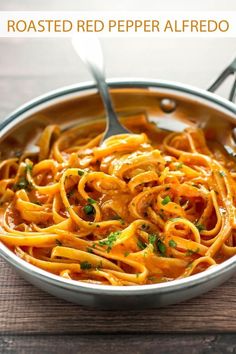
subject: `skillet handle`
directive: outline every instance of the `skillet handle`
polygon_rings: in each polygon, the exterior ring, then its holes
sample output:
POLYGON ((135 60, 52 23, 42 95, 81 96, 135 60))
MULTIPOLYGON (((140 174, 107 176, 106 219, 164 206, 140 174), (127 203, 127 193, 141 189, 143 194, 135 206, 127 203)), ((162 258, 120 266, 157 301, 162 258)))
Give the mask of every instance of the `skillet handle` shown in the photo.
POLYGON ((227 78, 231 75, 234 75, 234 82, 229 95, 229 100, 233 102, 235 101, 236 95, 236 57, 233 62, 227 67, 213 83, 208 89, 208 91, 213 92, 215 92, 226 79, 227 78))

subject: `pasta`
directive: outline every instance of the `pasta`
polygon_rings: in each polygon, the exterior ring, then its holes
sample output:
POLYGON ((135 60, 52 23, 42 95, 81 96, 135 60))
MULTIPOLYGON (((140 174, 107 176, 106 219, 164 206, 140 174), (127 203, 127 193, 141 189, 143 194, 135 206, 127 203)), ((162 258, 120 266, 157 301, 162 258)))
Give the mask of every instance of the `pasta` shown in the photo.
POLYGON ((158 283, 186 277, 201 272, 222 262, 236 253, 235 235, 236 165, 223 151, 221 147, 214 143, 206 143, 207 132, 194 128, 190 128, 180 133, 168 133, 158 130, 156 126, 141 117, 126 123, 134 133, 110 137, 99 146, 102 136, 103 122, 97 121, 93 124, 75 127, 62 132, 58 126, 52 125, 45 128, 38 141, 38 153, 23 151, 20 157, 12 157, 0 162, 0 209, 1 213, 0 240, 19 257, 37 267, 65 278, 95 284, 118 285, 125 286, 158 283))

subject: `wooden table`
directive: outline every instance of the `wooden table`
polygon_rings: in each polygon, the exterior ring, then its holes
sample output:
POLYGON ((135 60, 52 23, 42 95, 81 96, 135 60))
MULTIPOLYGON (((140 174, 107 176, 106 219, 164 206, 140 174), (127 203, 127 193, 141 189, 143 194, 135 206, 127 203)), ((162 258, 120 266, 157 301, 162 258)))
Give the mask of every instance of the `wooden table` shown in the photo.
MULTIPOLYGON (((132 311, 105 311, 77 306, 55 298, 37 289, 20 278, 4 261, 0 260, 0 353, 96 353, 182 353, 236 353, 236 277, 222 286, 203 296, 175 306, 159 309, 132 311)), ((205 88, 235 53, 235 40, 214 41, 202 41, 196 40, 193 45, 191 40, 174 41, 170 40, 167 45, 161 40, 156 44, 155 40, 112 40, 103 40, 108 64, 107 68, 108 76, 144 76, 153 78, 158 77, 183 81, 205 88), (172 51, 177 49, 174 63, 169 59, 172 51), (151 55, 143 56, 141 51, 149 51, 151 55), (112 60, 117 54, 117 60, 112 60)), ((2 119, 15 108, 26 101, 49 90, 65 85, 88 79, 89 75, 73 52, 68 40, 16 39, 12 40, 0 39, 0 118, 2 119)), ((1 1, 1 10, 9 9, 9 1, 1 1)), ((22 8, 17 1, 16 9, 22 8)))

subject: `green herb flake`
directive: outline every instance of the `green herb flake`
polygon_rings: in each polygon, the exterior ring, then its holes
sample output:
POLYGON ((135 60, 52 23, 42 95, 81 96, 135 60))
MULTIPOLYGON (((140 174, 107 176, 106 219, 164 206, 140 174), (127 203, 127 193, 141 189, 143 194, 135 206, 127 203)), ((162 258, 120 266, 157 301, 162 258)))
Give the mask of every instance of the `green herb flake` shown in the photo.
POLYGON ((146 245, 142 240, 138 239, 137 244, 138 247, 142 250, 146 248, 146 245))
POLYGON ((82 170, 78 170, 78 174, 79 176, 83 176, 84 175, 84 171, 82 170))
POLYGON ((102 269, 103 265, 102 261, 100 261, 96 268, 97 271, 100 271, 102 269))
POLYGON ((80 263, 80 268, 83 270, 88 270, 92 268, 92 266, 89 262, 85 261, 84 261, 80 263))
POLYGON ((25 177, 20 177, 19 181, 13 186, 14 190, 17 190, 24 189, 28 191, 32 190, 33 188, 32 184, 29 182, 28 181, 25 177))
POLYGON ((121 233, 121 231, 118 231, 110 233, 106 240, 103 240, 99 241, 99 245, 102 246, 108 246, 107 249, 108 254, 112 248, 114 243, 117 239, 117 238, 121 233))
POLYGON ((148 242, 153 245, 154 245, 157 239, 157 235, 153 234, 149 234, 148 238, 148 242))
POLYGON ((181 169, 183 166, 183 162, 179 162, 176 166, 177 169, 181 169))
POLYGON ((92 205, 88 204, 84 206, 83 209, 84 213, 87 215, 95 214, 94 213, 94 207, 92 205))
POLYGON ((69 199, 72 195, 73 197, 73 195, 75 191, 73 190, 69 191, 67 194, 67 198, 69 199))
POLYGON ((57 246, 62 246, 62 242, 58 239, 55 239, 55 242, 57 246))
POLYGON ((150 281, 156 281, 157 279, 157 277, 153 276, 149 276, 148 279, 150 281))
POLYGON ((122 225, 126 224, 125 223, 123 219, 118 215, 114 215, 111 219, 112 220, 118 220, 121 224, 122 225))
POLYGON ((95 204, 96 202, 97 201, 91 198, 88 198, 87 200, 89 204, 95 204))
POLYGON ((33 168, 33 165, 31 164, 26 164, 25 170, 26 174, 27 172, 31 172, 33 168))
POLYGON ((193 266, 193 262, 189 262, 187 265, 187 268, 191 269, 193 266))
POLYGON ((169 203, 170 201, 171 203, 171 199, 169 195, 167 195, 162 201, 161 203, 163 204, 161 205, 165 205, 169 203))
POLYGON ((92 248, 88 247, 87 248, 87 252, 90 253, 94 253, 92 248))
POLYGON ((111 220, 119 220, 122 218, 118 215, 113 215, 111 218, 111 220))
POLYGON ((186 252, 186 256, 193 256, 191 255, 195 254, 199 252, 199 248, 198 248, 195 250, 188 249, 186 252))
POLYGON ((157 242, 157 246, 159 251, 160 251, 161 255, 164 256, 166 255, 166 247, 164 243, 159 239, 157 242))
POLYGON ((219 175, 222 177, 225 177, 226 175, 224 171, 219 171, 219 175))
POLYGON ((204 231, 205 230, 205 226, 201 224, 197 224, 195 225, 199 232, 204 231))
POLYGON ((127 251, 126 251, 124 254, 125 258, 126 257, 131 253, 127 251))
POLYGON ((176 248, 177 246, 176 242, 174 240, 170 240, 169 242, 169 246, 173 248, 176 248))

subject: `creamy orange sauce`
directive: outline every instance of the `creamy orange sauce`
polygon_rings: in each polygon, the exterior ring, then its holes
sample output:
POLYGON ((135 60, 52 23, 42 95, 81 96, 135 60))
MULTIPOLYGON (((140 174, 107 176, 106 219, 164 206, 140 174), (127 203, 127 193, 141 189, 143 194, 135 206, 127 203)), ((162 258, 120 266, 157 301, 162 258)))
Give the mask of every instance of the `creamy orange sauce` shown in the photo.
POLYGON ((235 254, 235 216, 236 164, 226 156, 221 147, 215 144, 207 145, 203 131, 191 128, 181 133, 164 133, 141 117, 129 126, 136 133, 111 137, 99 146, 103 134, 91 129, 91 125, 74 128, 61 133, 58 126, 48 126, 43 132, 39 140, 39 154, 22 153, 22 157, 10 158, 0 162, 0 227, 0 240, 21 258, 30 263, 45 270, 66 278, 97 284, 128 285, 157 283, 188 276, 200 272, 221 262, 235 254))

